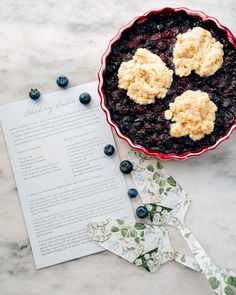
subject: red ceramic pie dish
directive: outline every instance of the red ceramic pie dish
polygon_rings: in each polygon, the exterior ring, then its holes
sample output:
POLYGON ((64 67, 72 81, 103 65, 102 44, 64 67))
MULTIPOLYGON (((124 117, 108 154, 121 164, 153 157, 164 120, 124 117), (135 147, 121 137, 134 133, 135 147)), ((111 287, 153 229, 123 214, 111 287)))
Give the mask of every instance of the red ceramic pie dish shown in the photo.
POLYGON ((106 104, 107 100, 104 90, 104 81, 103 74, 106 67, 106 60, 110 53, 112 49, 113 44, 120 39, 122 33, 133 25, 136 21, 142 22, 146 20, 149 15, 155 14, 159 14, 169 12, 173 14, 180 12, 184 12, 188 15, 197 17, 201 22, 211 21, 215 23, 220 30, 225 32, 228 40, 234 47, 236 50, 236 39, 230 30, 226 27, 222 25, 219 21, 212 17, 211 17, 200 11, 191 10, 183 7, 177 8, 171 8, 167 7, 159 10, 152 10, 147 12, 141 16, 139 16, 130 21, 127 25, 123 26, 118 32, 115 37, 110 40, 108 47, 102 57, 100 69, 98 75, 98 91, 100 98, 100 103, 101 107, 105 113, 107 121, 114 129, 117 135, 128 143, 130 147, 140 151, 149 156, 154 156, 159 158, 163 160, 168 160, 172 159, 183 160, 188 158, 192 156, 199 156, 210 150, 214 149, 221 143, 230 137, 230 136, 236 128, 236 119, 234 116, 234 120, 224 134, 218 137, 215 143, 209 146, 204 146, 200 148, 195 151, 186 151, 182 153, 165 153, 154 150, 150 150, 143 146, 135 143, 126 135, 122 133, 118 125, 112 118, 111 113, 106 104))

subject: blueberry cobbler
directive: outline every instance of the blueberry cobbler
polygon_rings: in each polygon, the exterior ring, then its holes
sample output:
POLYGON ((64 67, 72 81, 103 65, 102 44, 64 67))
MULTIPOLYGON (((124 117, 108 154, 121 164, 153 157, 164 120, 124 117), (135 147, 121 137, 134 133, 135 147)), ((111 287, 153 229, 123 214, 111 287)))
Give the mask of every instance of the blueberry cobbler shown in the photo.
POLYGON ((193 152, 214 144, 219 137, 223 136, 235 121, 236 113, 236 52, 234 47, 228 40, 225 32, 219 29, 213 21, 203 21, 196 16, 191 16, 183 11, 175 12, 165 11, 158 14, 151 14, 146 17, 139 18, 131 27, 123 31, 119 40, 113 43, 111 51, 106 60, 106 67, 103 73, 103 89, 106 99, 105 103, 110 112, 112 120, 117 124, 121 132, 128 137, 135 143, 143 146, 150 150, 165 153, 175 153, 179 154, 189 151, 193 152))

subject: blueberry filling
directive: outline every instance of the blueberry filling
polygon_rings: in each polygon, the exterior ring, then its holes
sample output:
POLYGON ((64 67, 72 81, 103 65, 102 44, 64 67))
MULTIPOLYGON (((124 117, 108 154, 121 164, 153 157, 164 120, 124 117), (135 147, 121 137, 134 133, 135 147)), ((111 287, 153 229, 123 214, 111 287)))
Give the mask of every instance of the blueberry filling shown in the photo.
POLYGON ((120 39, 113 44, 112 49, 106 60, 107 65, 103 74, 104 80, 103 90, 106 96, 106 106, 110 111, 112 119, 117 123, 122 133, 129 137, 134 143, 142 145, 150 150, 157 151, 164 153, 182 153, 188 151, 196 151, 204 147, 214 144, 219 137, 223 136, 232 125, 235 120, 236 114, 236 52, 233 46, 228 40, 226 34, 222 31, 211 21, 202 22, 197 16, 189 16, 184 12, 178 12, 173 14, 170 12, 164 12, 161 14, 151 14, 144 20, 135 22, 132 27, 125 30, 122 34, 120 39), (173 82, 164 100, 156 99, 153 104, 145 105, 138 105, 127 97, 126 91, 118 88, 118 82, 117 73, 121 63, 131 59, 137 49, 141 47, 149 49, 152 52, 159 55, 169 68, 174 70, 173 59, 173 48, 176 41, 176 36, 196 26, 202 27, 210 31, 214 38, 221 42, 224 47, 224 61, 222 67, 213 75, 206 78, 203 78, 193 73, 187 77, 173 76, 173 82), (218 109, 216 115, 215 126, 213 132, 198 141, 194 141, 187 137, 174 138, 170 136, 170 122, 164 119, 164 111, 168 109, 169 103, 174 101, 175 97, 187 90, 201 90, 207 92, 213 102, 217 105, 218 109))

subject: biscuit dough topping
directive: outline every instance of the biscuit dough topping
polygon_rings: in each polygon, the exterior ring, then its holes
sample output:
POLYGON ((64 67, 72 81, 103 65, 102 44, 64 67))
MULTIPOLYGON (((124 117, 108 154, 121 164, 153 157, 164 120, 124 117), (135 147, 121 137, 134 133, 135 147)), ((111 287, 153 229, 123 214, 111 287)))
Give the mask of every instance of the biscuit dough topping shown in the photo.
POLYGON ((119 88, 127 90, 127 94, 130 98, 132 100, 141 105, 153 103, 156 98, 164 98, 172 82, 173 71, 167 68, 165 64, 158 55, 152 53, 148 50, 143 48, 139 48, 136 52, 132 59, 132 60, 122 63, 118 71, 119 84, 119 88))
POLYGON ((174 121, 171 125, 170 135, 173 137, 180 137, 189 135, 190 138, 195 141, 199 140, 205 136, 206 134, 210 134, 214 128, 215 114, 217 110, 217 106, 211 101, 207 93, 199 90, 195 91, 188 90, 179 96, 175 98, 175 101, 169 105, 169 110, 165 111, 165 119, 174 121))
POLYGON ((177 40, 174 49, 173 54, 174 58, 173 61, 175 65, 175 70, 176 74, 182 77, 190 75, 191 71, 195 71, 198 75, 202 77, 206 77, 214 74, 221 66, 223 62, 223 46, 220 42, 215 40, 209 31, 204 29, 200 27, 196 27, 191 30, 177 36, 177 40))

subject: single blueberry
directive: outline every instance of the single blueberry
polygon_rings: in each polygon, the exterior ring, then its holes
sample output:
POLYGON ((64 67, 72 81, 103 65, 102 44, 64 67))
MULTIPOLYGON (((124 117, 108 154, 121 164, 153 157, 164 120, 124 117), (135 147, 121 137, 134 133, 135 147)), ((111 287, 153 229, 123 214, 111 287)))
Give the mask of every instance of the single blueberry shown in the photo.
POLYGON ((37 100, 40 96, 41 95, 40 91, 37 90, 37 88, 35 89, 31 89, 31 91, 29 93, 30 98, 34 100, 37 100))
POLYGON ((69 82, 68 78, 67 77, 62 75, 63 76, 59 76, 56 81, 57 85, 60 87, 64 88, 68 86, 69 82))
POLYGON ((148 212, 147 208, 143 206, 139 206, 138 208, 137 206, 136 213, 137 217, 141 219, 143 219, 147 217, 148 216, 148 212))
POLYGON ((108 156, 112 156, 114 154, 115 150, 114 146, 110 144, 109 144, 105 146, 104 149, 104 154, 108 156))
POLYGON ((133 198, 137 197, 138 193, 138 191, 134 188, 132 188, 128 190, 128 196, 131 198, 133 198))
POLYGON ((120 165, 120 171, 125 174, 129 174, 133 169, 133 166, 131 162, 127 160, 125 160, 121 162, 120 165))
POLYGON ((91 97, 89 93, 85 92, 81 94, 80 93, 79 99, 81 103, 87 105, 85 104, 89 104, 91 100, 91 97))

